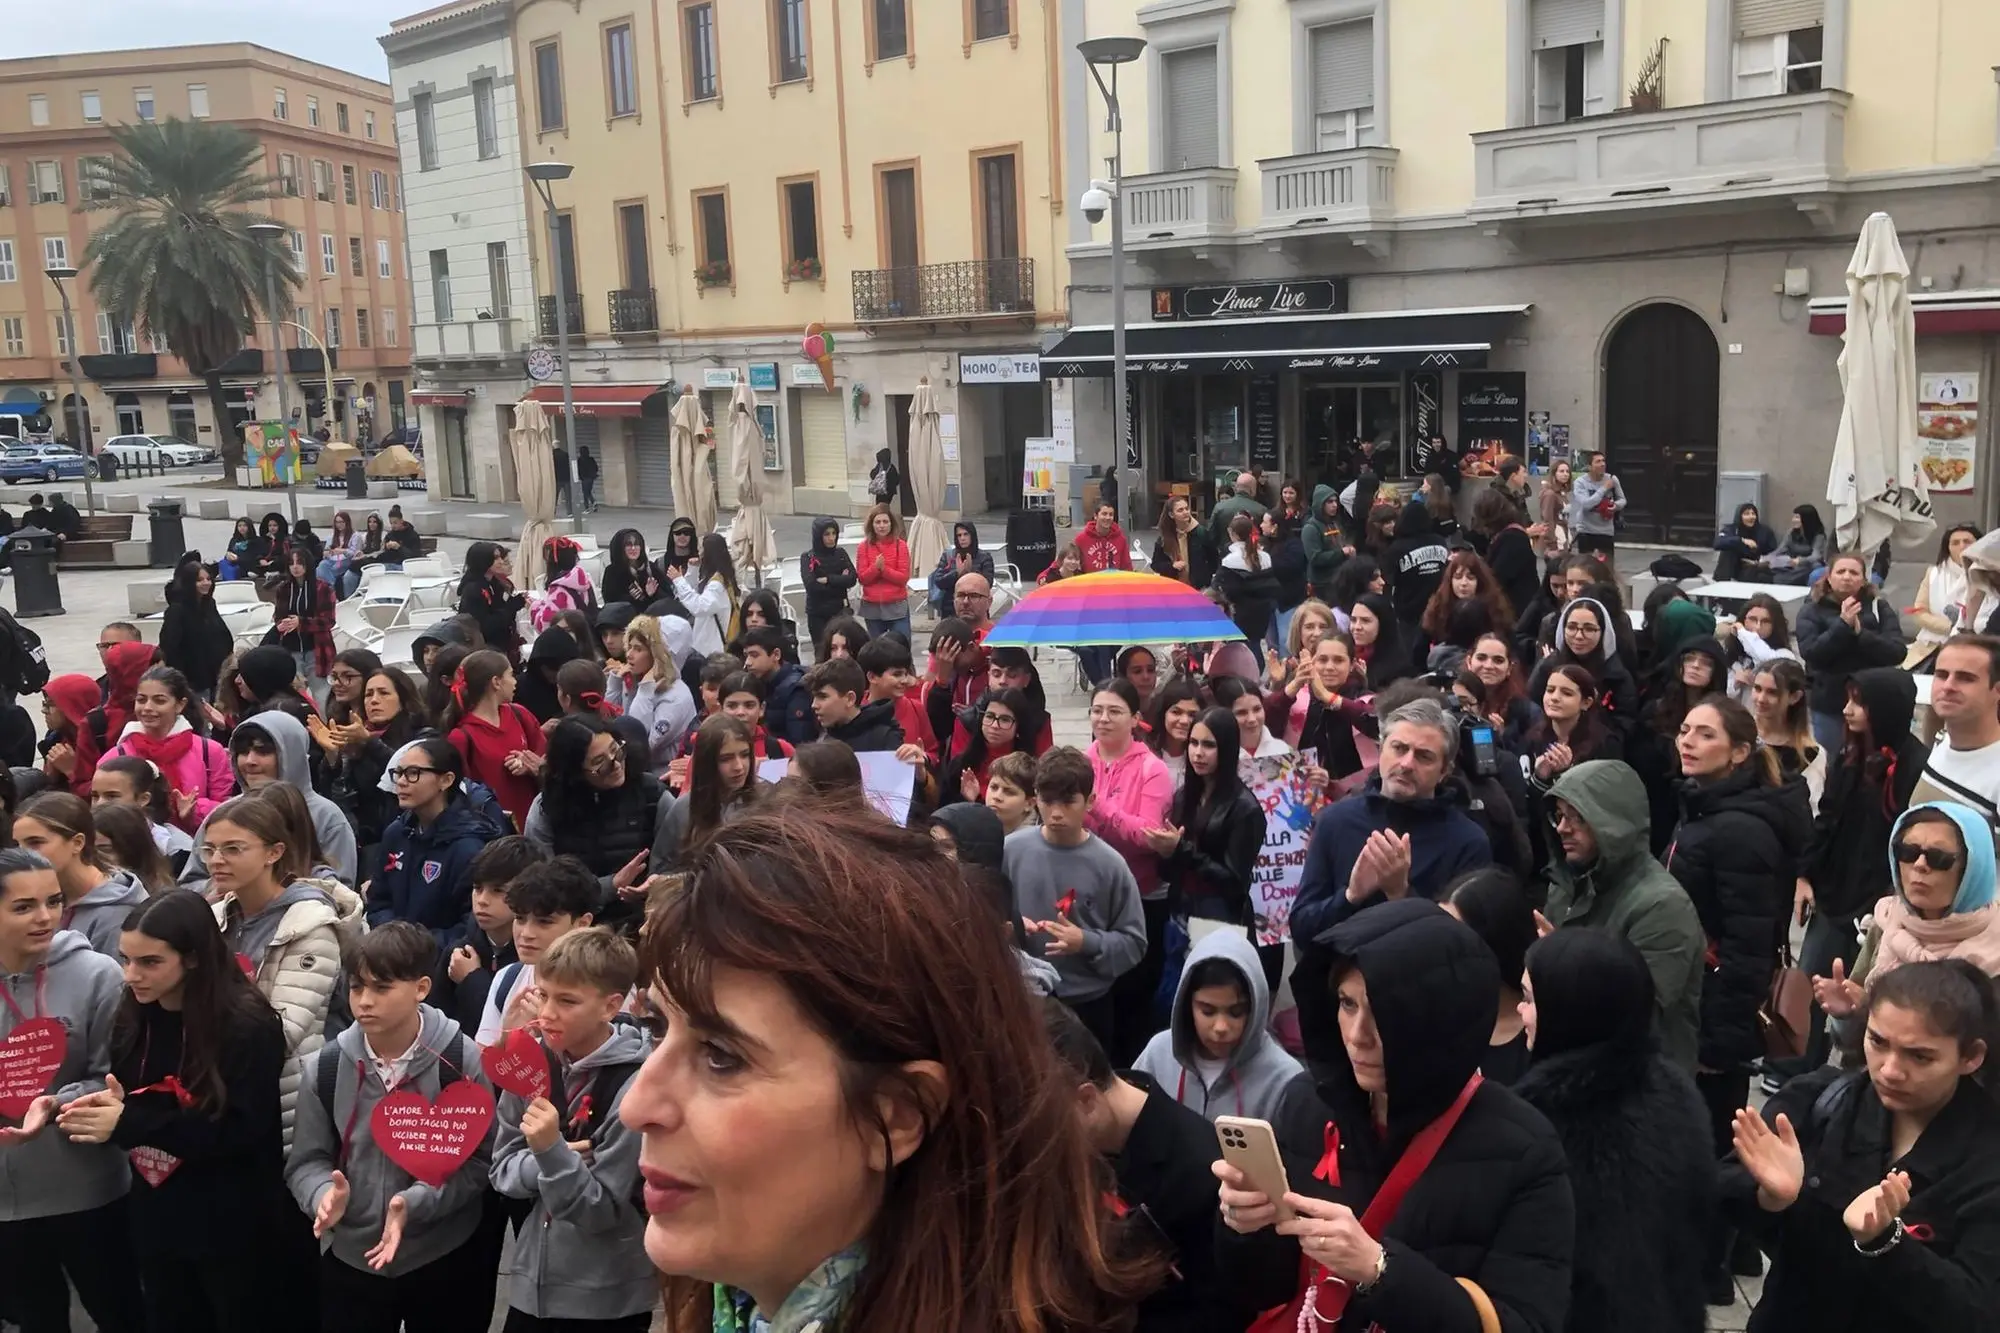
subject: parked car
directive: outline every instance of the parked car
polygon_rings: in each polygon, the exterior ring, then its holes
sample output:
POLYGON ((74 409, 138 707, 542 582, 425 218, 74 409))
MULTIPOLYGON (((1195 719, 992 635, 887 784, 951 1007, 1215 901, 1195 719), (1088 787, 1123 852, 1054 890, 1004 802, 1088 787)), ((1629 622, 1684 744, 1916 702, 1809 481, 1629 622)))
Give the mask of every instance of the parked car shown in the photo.
POLYGON ((54 483, 60 480, 81 480, 88 465, 83 456, 64 446, 40 444, 6 448, 0 455, 0 479, 12 486, 26 480, 54 483))
POLYGON ((162 464, 170 466, 191 466, 212 460, 215 456, 213 451, 189 444, 177 437, 154 435, 123 435, 107 440, 99 453, 116 458, 120 463, 147 464, 153 462, 155 453, 162 464))

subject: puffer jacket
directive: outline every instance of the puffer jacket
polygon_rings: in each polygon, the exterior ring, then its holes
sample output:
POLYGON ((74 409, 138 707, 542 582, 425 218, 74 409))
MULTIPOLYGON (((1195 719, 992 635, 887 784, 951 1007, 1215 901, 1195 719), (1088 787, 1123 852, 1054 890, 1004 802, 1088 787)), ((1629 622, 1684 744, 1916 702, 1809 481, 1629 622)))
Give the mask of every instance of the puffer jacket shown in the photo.
MULTIPOLYGON (((252 959, 252 981, 277 1010, 284 1026, 287 1052, 281 1083, 284 1140, 289 1151, 303 1070, 325 1043, 328 1011, 340 976, 343 943, 367 931, 362 898, 337 880, 317 880, 325 899, 316 896, 289 906, 262 958, 252 959)), ((213 905, 218 926, 228 938, 241 916, 233 894, 213 905)))
POLYGON ((1810 836, 1811 814, 1803 778, 1765 787, 1756 764, 1750 764, 1715 783, 1687 783, 1682 790, 1682 818, 1663 860, 1695 905, 1709 947, 1709 970, 1703 982, 1698 1061, 1705 1068, 1724 1071, 1744 1065, 1764 1053, 1758 1010, 1766 998, 1804 849, 1810 836))
POLYGON ((1831 596, 1810 598, 1799 611, 1793 629, 1796 646, 1810 673, 1809 706, 1814 713, 1837 714, 1845 707, 1847 682, 1855 672, 1872 667, 1900 666, 1909 645, 1896 612, 1882 595, 1865 596, 1859 616, 1859 630, 1851 629, 1840 616, 1840 600, 1831 596))

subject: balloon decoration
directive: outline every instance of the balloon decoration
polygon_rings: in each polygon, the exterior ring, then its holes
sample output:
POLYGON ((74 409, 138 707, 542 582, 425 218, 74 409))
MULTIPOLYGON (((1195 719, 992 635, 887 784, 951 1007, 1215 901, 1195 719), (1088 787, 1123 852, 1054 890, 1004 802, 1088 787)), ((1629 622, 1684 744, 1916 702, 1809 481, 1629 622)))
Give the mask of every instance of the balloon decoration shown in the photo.
POLYGON ((832 393, 836 391, 833 358, 835 339, 822 323, 814 322, 806 327, 801 344, 803 355, 818 366, 826 392, 832 393))

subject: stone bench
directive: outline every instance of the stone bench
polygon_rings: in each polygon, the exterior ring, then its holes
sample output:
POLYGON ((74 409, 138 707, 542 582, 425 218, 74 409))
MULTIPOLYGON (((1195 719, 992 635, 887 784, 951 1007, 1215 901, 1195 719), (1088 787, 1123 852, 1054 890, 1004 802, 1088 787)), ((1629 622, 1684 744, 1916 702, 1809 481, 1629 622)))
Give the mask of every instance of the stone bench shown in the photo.
POLYGON ((112 563, 119 568, 147 568, 150 562, 150 542, 143 540, 130 540, 111 543, 112 551, 112 563))
POLYGON ((235 502, 228 497, 217 497, 203 496, 190 499, 184 502, 189 506, 189 517, 210 520, 231 520, 234 516, 235 502))
POLYGON ((141 497, 132 493, 113 493, 105 498, 107 509, 114 513, 140 513, 142 508, 141 497))
POLYGON ((136 618, 165 613, 166 580, 162 578, 127 584, 128 603, 130 614, 136 618))
POLYGON ((402 493, 396 481, 392 479, 381 480, 371 479, 368 483, 368 499, 373 500, 381 500, 398 501, 402 493))
POLYGON ((335 512, 345 506, 328 502, 315 501, 300 504, 300 515, 314 526, 315 530, 324 531, 331 529, 335 512))
POLYGON ((445 510, 438 508, 404 506, 404 513, 410 524, 421 533, 438 533, 445 532, 449 526, 445 510))
POLYGON ((451 527, 460 535, 477 539, 502 541, 518 537, 521 525, 519 520, 505 513, 482 512, 459 515, 451 527))

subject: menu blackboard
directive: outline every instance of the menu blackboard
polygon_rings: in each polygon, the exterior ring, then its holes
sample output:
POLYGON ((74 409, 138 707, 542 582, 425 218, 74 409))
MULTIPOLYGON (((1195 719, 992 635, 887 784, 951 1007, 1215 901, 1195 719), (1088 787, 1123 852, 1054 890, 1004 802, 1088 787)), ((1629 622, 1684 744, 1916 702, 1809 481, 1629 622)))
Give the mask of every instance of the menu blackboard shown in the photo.
POLYGON ((1267 472, 1276 472, 1280 466, 1279 383, 1276 378, 1261 377, 1250 380, 1249 415, 1249 465, 1267 472))
POLYGON ((1440 377, 1434 372, 1419 372, 1409 376, 1409 419, 1411 440, 1419 444, 1444 435, 1442 404, 1443 393, 1440 377))
POLYGON ((1519 456, 1524 452, 1526 436, 1525 373, 1497 371, 1473 372, 1461 371, 1458 376, 1457 443, 1461 456, 1472 456, 1489 444, 1500 444, 1508 454, 1519 456))

